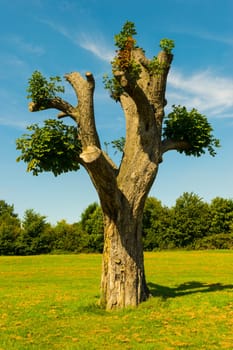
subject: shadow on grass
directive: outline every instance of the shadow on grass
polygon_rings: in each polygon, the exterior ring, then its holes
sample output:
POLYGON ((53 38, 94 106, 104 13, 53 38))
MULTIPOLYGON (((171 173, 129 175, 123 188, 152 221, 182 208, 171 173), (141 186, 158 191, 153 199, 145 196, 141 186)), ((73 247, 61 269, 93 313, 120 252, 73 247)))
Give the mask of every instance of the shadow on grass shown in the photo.
POLYGON ((152 283, 148 283, 148 285, 150 292, 153 297, 160 297, 165 300, 169 298, 174 298, 192 294, 199 293, 206 293, 224 290, 227 289, 233 289, 233 285, 225 285, 220 283, 210 284, 195 281, 191 281, 179 285, 179 286, 173 288, 156 284, 152 283))
MULTIPOLYGON (((181 284, 175 288, 160 285, 149 282, 147 285, 150 291, 151 297, 159 297, 165 301, 170 298, 175 298, 198 293, 206 293, 220 291, 229 289, 233 289, 233 284, 226 284, 226 285, 219 283, 210 284, 196 281, 192 281, 181 284)), ((78 307, 78 312, 102 316, 111 315, 104 309, 97 303, 92 303, 78 307)), ((98 299, 98 296, 95 297, 98 299)))

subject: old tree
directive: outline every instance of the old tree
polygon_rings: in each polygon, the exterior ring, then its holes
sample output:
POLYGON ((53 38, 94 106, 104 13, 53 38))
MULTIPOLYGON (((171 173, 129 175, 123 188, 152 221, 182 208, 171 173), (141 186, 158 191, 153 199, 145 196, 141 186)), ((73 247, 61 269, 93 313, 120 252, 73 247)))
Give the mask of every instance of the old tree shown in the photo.
POLYGON ((218 141, 212 136, 212 129, 206 118, 194 109, 188 113, 185 107, 175 106, 166 119, 164 111, 166 100, 165 96, 167 76, 173 59, 172 50, 174 44, 172 40, 164 39, 160 41, 161 53, 149 60, 142 49, 138 47, 134 38, 136 34, 134 23, 126 22, 120 33, 115 36, 115 43, 117 47, 116 56, 112 62, 112 77, 104 77, 105 86, 110 92, 111 97, 119 102, 124 112, 126 124, 126 135, 115 145, 123 151, 119 168, 102 148, 96 129, 93 100, 95 84, 93 75, 88 71, 84 77, 76 71, 65 75, 65 79, 72 87, 77 97, 77 105, 73 106, 59 96, 65 90, 60 84, 60 77, 52 77, 47 80, 40 72, 35 71, 29 80, 28 97, 32 100, 28 108, 32 112, 53 108, 59 111, 58 118, 71 117, 76 126, 68 126, 59 120, 47 120, 42 128, 36 124, 29 126, 30 133, 24 135, 17 140, 17 149, 22 152, 18 159, 28 163, 28 170, 35 175, 43 171, 52 171, 55 175, 79 168, 79 164, 85 168, 97 190, 104 218, 104 244, 101 285, 101 304, 107 309, 120 308, 137 305, 148 298, 149 294, 145 278, 141 230, 143 210, 146 198, 155 178, 164 153, 173 150, 190 155, 199 156, 207 150, 211 155, 215 155, 214 148, 218 146, 218 141))

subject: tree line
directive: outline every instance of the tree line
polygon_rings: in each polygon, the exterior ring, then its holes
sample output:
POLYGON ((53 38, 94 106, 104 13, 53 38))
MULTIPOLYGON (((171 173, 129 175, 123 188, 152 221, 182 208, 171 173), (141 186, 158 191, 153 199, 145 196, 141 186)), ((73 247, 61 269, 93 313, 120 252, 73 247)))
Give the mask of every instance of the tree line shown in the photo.
MULTIPOLYGON (((174 206, 170 207, 165 206, 157 199, 153 197, 149 197, 146 202, 143 214, 143 226, 142 224, 144 250, 149 251, 167 249, 233 249, 233 200, 219 197, 214 198, 210 203, 207 203, 196 194, 184 192, 176 201, 174 206)), ((7 204, 4 200, 0 200, 0 255, 29 255, 53 253, 59 253, 102 252, 104 239, 104 225, 100 206, 96 203, 91 204, 82 212, 80 221, 70 224, 63 220, 59 221, 56 225, 52 225, 47 221, 46 217, 37 213, 32 209, 26 210, 21 221, 14 210, 14 206, 7 204)))

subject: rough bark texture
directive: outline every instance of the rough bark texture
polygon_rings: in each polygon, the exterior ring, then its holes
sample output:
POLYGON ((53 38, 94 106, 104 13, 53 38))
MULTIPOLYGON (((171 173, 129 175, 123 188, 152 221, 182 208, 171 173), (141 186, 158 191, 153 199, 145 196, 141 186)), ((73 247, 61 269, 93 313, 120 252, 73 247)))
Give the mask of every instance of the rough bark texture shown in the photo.
POLYGON ((124 203, 116 218, 112 219, 105 215, 105 242, 103 256, 103 270, 101 282, 101 288, 102 292, 101 297, 101 304, 105 306, 107 309, 120 308, 128 306, 135 306, 147 299, 149 292, 146 285, 141 237, 141 217, 132 218, 132 214, 127 212, 129 208, 127 203, 124 203))
MULTIPOLYGON (((68 116, 75 120, 79 129, 79 135, 82 145, 82 153, 80 157, 80 162, 89 174, 99 196, 104 216, 104 231, 105 239, 103 257, 103 269, 101 283, 101 302, 107 309, 120 308, 127 306, 135 306, 148 298, 149 292, 147 288, 144 269, 142 239, 141 233, 142 225, 142 216, 145 200, 156 176, 163 152, 175 148, 177 144, 161 144, 161 127, 164 114, 166 82, 167 76, 172 59, 172 55, 162 51, 157 57, 163 68, 159 74, 152 74, 148 67, 149 60, 146 59, 142 50, 137 48, 132 51, 131 55, 133 60, 141 65, 140 79, 135 84, 127 72, 115 72, 116 77, 124 89, 124 93, 120 97, 120 102, 125 114, 126 124, 126 140, 122 160, 119 169, 101 148, 95 124, 93 101, 93 96, 95 83, 91 73, 86 73, 86 78, 75 72, 66 75, 66 79, 72 86, 78 98, 78 106, 72 106, 67 102, 60 99, 53 99, 46 108, 56 108, 60 111, 58 118, 68 116)), ((30 111, 38 110, 39 106, 31 104, 30 111)))

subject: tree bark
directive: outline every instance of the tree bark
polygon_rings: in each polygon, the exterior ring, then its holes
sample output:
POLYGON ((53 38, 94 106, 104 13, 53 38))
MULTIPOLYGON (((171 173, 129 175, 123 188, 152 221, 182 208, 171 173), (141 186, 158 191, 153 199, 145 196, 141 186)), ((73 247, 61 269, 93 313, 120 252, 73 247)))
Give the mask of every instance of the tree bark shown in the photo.
POLYGON ((104 217, 104 246, 102 267, 101 290, 101 298, 100 303, 108 310, 130 306, 136 306, 141 302, 146 300, 149 296, 149 291, 147 287, 144 269, 144 264, 142 238, 141 233, 142 215, 133 215, 133 211, 128 202, 123 199, 120 210, 116 213, 116 217, 111 217, 105 214, 104 217))

